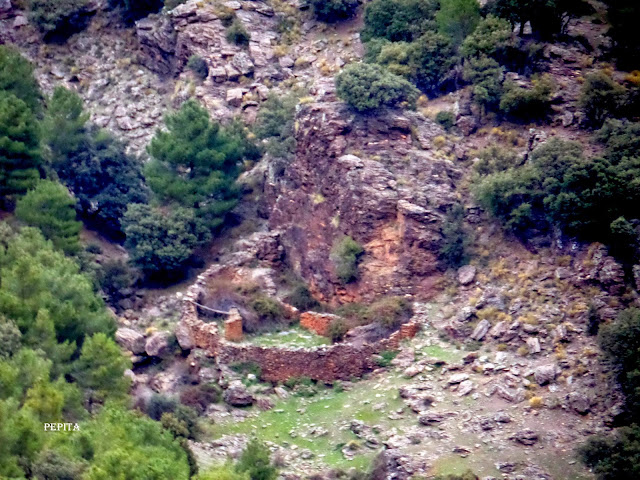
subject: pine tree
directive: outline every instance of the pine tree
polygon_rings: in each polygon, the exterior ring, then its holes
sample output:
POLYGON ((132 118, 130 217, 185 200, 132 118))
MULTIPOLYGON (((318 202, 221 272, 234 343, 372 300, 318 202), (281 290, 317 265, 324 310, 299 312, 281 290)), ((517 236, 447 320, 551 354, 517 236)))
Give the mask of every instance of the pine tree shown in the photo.
POLYGON ((10 93, 0 91, 0 196, 5 197, 23 193, 33 186, 40 177, 38 168, 41 163, 39 129, 35 116, 26 103, 10 93))

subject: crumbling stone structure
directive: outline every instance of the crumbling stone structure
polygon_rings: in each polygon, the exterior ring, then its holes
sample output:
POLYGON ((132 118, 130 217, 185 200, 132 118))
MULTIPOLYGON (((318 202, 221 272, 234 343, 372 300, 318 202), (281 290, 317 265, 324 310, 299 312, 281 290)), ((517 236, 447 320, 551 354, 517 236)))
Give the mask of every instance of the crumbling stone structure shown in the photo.
MULTIPOLYGON (((184 295, 181 319, 175 331, 178 342, 183 349, 188 350, 198 348, 205 350, 208 355, 214 357, 218 363, 226 365, 244 362, 251 362, 260 366, 262 379, 266 381, 279 382, 296 377, 304 377, 327 382, 360 377, 376 367, 375 356, 384 350, 397 350, 402 340, 414 337, 420 328, 418 321, 411 321, 403 325, 389 337, 370 344, 338 343, 333 345, 314 348, 268 347, 235 343, 242 339, 242 320, 237 311, 232 310, 224 325, 224 332, 221 332, 215 323, 209 323, 199 317, 197 304, 199 293, 206 288, 207 281, 220 273, 222 267, 215 265, 203 273, 184 295)), ((301 314, 301 324, 319 334, 325 334, 331 321, 336 317, 332 315, 308 312, 301 314)))

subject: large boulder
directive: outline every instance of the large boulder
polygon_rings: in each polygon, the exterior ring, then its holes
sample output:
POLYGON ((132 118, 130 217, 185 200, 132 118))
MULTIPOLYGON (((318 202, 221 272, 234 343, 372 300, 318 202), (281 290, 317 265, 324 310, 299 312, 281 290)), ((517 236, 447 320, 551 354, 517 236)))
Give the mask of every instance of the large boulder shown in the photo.
POLYGON ((538 385, 545 385, 554 381, 558 373, 556 366, 557 365, 552 364, 548 365, 544 365, 537 367, 534 371, 534 376, 535 380, 538 385))
POLYGON ((180 347, 184 350, 190 350, 195 348, 195 342, 193 338, 189 329, 185 323, 179 322, 175 329, 174 333, 177 341, 180 347))
POLYGON ((147 340, 145 346, 145 351, 148 356, 157 357, 161 357, 169 353, 170 347, 171 333, 166 331, 162 331, 152 334, 147 340))
POLYGON ((491 324, 488 320, 484 319, 485 320, 480 321, 476 327, 471 335, 472 340, 480 341, 485 337, 491 326, 491 324))
POLYGON ((461 285, 469 285, 474 280, 476 273, 476 267, 470 265, 466 265, 458 269, 457 275, 458 281, 461 285))
POLYGON ((116 342, 125 349, 137 355, 140 354, 145 353, 145 337, 141 333, 129 328, 120 328, 116 331, 115 336, 116 342))
POLYGON ((254 397, 242 383, 238 381, 231 383, 228 389, 224 391, 223 397, 224 401, 228 404, 235 407, 246 407, 250 406, 254 403, 255 399, 254 397))

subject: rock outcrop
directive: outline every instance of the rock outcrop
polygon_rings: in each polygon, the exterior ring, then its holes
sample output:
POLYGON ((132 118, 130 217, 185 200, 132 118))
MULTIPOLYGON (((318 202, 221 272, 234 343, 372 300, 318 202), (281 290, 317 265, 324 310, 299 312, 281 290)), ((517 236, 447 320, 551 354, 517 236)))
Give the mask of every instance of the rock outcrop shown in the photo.
POLYGON ((282 232, 281 241, 293 266, 310 284, 313 292, 326 301, 344 301, 365 299, 384 292, 409 293, 420 290, 422 281, 438 274, 437 253, 441 239, 440 230, 444 213, 456 201, 455 184, 462 173, 452 162, 434 154, 429 140, 442 132, 439 126, 419 114, 391 112, 375 117, 354 116, 342 103, 316 103, 303 106, 297 116, 297 152, 294 160, 281 171, 268 171, 264 187, 270 226, 282 232), (332 246, 345 235, 351 236, 364 247, 365 252, 360 265, 360 279, 358 284, 343 286, 337 277, 331 253, 332 246))

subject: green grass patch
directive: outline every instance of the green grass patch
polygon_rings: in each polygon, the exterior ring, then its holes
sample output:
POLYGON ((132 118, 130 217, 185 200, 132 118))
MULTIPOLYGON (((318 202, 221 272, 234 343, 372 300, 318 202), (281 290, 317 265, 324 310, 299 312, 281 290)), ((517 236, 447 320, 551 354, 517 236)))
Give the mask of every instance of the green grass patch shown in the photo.
MULTIPOLYGON (((358 439, 348 428, 353 419, 361 420, 369 425, 380 425, 384 430, 395 428, 402 429, 398 421, 390 420, 388 414, 405 406, 398 395, 398 387, 406 382, 399 376, 390 376, 379 381, 365 381, 357 383, 350 391, 336 391, 330 388, 320 391, 316 396, 309 398, 293 396, 277 403, 274 409, 264 412, 253 409, 256 414, 241 422, 232 419, 204 426, 207 434, 213 440, 225 435, 244 434, 256 435, 259 439, 280 444, 286 443, 310 450, 316 455, 314 460, 317 464, 340 468, 355 468, 365 470, 377 452, 362 445, 362 452, 351 461, 344 458, 339 446, 358 439), (328 432, 324 436, 314 436, 310 434, 313 428, 322 428, 328 432), (384 403, 385 407, 381 410, 375 406, 384 403), (295 432, 293 438, 289 432, 295 432)), ((407 415, 412 421, 416 421, 411 415, 407 415)))
POLYGON ((445 348, 439 345, 433 345, 422 348, 421 352, 423 356, 435 358, 439 360, 445 361, 449 363, 456 363, 461 361, 465 354, 453 348, 454 347, 445 348))
POLYGON ((283 331, 270 332, 257 335, 248 336, 246 341, 258 346, 271 347, 283 346, 311 348, 331 344, 330 339, 315 334, 299 327, 293 327, 283 331))

